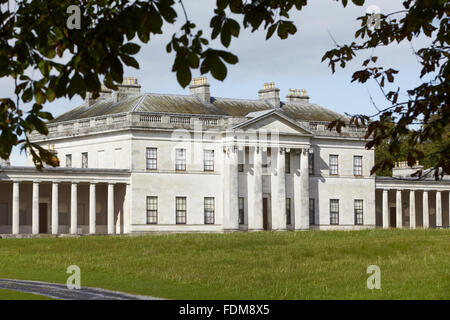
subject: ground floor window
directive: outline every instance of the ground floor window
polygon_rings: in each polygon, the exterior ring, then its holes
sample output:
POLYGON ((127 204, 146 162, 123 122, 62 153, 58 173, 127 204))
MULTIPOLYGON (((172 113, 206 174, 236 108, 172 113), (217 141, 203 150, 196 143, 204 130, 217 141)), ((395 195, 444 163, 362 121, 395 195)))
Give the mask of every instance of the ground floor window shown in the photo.
POLYGON ((239 224, 244 224, 244 197, 239 197, 238 201, 239 203, 239 224))
POLYGON ((207 224, 214 224, 215 222, 215 201, 214 197, 205 197, 204 200, 204 223, 207 224))
POLYGON ((354 203, 355 222, 356 225, 363 225, 363 200, 355 200, 354 203))
POLYGON ((339 200, 337 199, 330 199, 330 224, 333 225, 338 225, 339 223, 339 200))
POLYGON ((186 208, 186 197, 176 197, 176 224, 186 224, 186 213, 187 215, 186 208))
POLYGON ((290 198, 286 198, 286 221, 287 225, 290 225, 291 223, 291 200, 290 198))
POLYGON ((315 225, 315 203, 314 199, 309 199, 309 209, 310 221, 310 225, 315 225))
POLYGON ((158 198, 155 196, 148 196, 147 199, 147 224, 157 224, 158 212, 158 198))

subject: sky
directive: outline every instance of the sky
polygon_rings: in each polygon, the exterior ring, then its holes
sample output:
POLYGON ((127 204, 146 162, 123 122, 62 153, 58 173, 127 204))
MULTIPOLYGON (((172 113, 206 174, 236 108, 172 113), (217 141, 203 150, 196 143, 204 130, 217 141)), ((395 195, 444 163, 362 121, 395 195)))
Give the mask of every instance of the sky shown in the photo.
MULTIPOLYGON (((285 40, 280 40, 276 35, 265 41, 266 31, 251 32, 242 28, 238 39, 233 38, 229 48, 223 48, 218 40, 211 42, 212 47, 231 51, 238 56, 239 62, 235 65, 228 65, 228 74, 224 82, 215 80, 211 75, 207 75, 212 96, 221 97, 257 99, 257 93, 265 82, 274 82, 280 90, 280 95, 283 101, 289 89, 306 89, 311 102, 341 113, 351 113, 374 114, 376 110, 371 101, 371 96, 378 108, 387 104, 375 82, 365 84, 351 83, 351 77, 354 71, 361 69, 361 63, 372 54, 379 57, 378 64, 400 70, 394 88, 400 87, 405 89, 414 87, 421 81, 418 77, 420 66, 412 51, 427 44, 424 38, 415 39, 412 43, 396 44, 369 52, 364 52, 344 69, 336 68, 336 73, 332 73, 326 62, 321 62, 322 57, 326 51, 335 48, 334 40, 339 44, 347 44, 353 42, 355 32, 360 26, 360 22, 355 19, 365 14, 370 5, 377 5, 382 13, 393 12, 403 8, 400 0, 380 0, 369 1, 362 7, 354 6, 350 0, 347 8, 343 8, 341 1, 329 0, 310 0, 305 9, 290 16, 298 28, 297 33, 285 40)), ((178 7, 179 18, 175 26, 166 26, 162 35, 153 36, 149 43, 143 45, 136 58, 140 65, 140 70, 126 67, 124 76, 136 77, 141 85, 141 92, 154 93, 189 94, 188 88, 182 88, 177 82, 175 74, 171 72, 174 54, 168 54, 165 48, 171 37, 185 21, 178 7)), ((183 0, 189 18, 210 37, 209 21, 213 15, 215 0, 183 0)), ((71 99, 59 99, 44 106, 45 110, 57 116, 84 103, 79 96, 71 99)), ((13 84, 10 79, 1 78, 0 83, 0 97, 10 97, 13 92, 13 84)), ((25 155, 15 148, 10 159, 12 165, 26 165, 25 155)), ((192 76, 201 76, 197 69, 192 76)))

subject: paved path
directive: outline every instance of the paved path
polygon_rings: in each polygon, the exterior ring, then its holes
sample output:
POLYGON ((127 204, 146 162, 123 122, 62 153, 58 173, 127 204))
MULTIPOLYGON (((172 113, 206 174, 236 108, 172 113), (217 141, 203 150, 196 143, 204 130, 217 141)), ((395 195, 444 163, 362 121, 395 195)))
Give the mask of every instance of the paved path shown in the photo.
POLYGON ((78 290, 72 289, 68 289, 66 285, 62 284, 34 281, 22 280, 4 279, 0 279, 0 289, 13 290, 28 293, 37 294, 57 299, 70 300, 161 300, 158 298, 147 296, 134 295, 121 292, 107 290, 99 288, 82 287, 78 290))

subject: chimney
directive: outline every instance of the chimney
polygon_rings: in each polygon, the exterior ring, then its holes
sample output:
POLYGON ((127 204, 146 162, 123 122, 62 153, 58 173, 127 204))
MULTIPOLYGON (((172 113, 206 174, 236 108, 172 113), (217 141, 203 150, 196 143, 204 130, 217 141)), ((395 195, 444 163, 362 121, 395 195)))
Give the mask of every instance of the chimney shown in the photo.
POLYGON ((124 77, 123 80, 122 84, 118 84, 118 89, 115 95, 116 95, 116 101, 119 101, 132 95, 136 95, 140 94, 140 91, 141 87, 138 83, 138 79, 133 77, 124 77))
POLYGON ((197 78, 194 78, 189 88, 190 90, 190 95, 199 97, 202 101, 206 103, 210 103, 210 86, 208 82, 206 77, 201 77, 197 78))
POLYGON ((273 106, 277 108, 280 107, 280 100, 279 93, 280 89, 276 88, 274 82, 269 82, 271 83, 265 83, 264 85, 264 89, 258 91, 258 95, 260 100, 268 100, 273 106))
POLYGON ((289 92, 287 96, 286 97, 286 101, 295 103, 296 102, 304 102, 308 103, 309 101, 309 97, 306 92, 306 90, 296 89, 289 89, 289 92))
POLYGON ((112 98, 112 90, 108 88, 103 84, 101 85, 101 89, 99 93, 99 97, 97 99, 93 99, 92 97, 92 93, 88 92, 86 96, 86 102, 89 106, 95 103, 96 102, 103 100, 108 100, 112 98))

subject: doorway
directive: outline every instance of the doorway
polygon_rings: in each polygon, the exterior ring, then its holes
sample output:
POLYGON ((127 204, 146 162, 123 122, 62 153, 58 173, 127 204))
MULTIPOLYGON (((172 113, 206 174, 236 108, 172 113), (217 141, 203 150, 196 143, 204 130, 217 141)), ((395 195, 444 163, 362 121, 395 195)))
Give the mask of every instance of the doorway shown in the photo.
POLYGON ((390 228, 396 228, 396 207, 390 207, 390 218, 389 220, 390 224, 390 228))
POLYGON ((48 217, 47 213, 48 205, 47 203, 39 203, 39 233, 46 233, 48 232, 47 227, 48 229, 48 221, 47 217, 48 217))
POLYGON ((268 198, 263 198, 263 228, 264 230, 268 230, 268 198))

